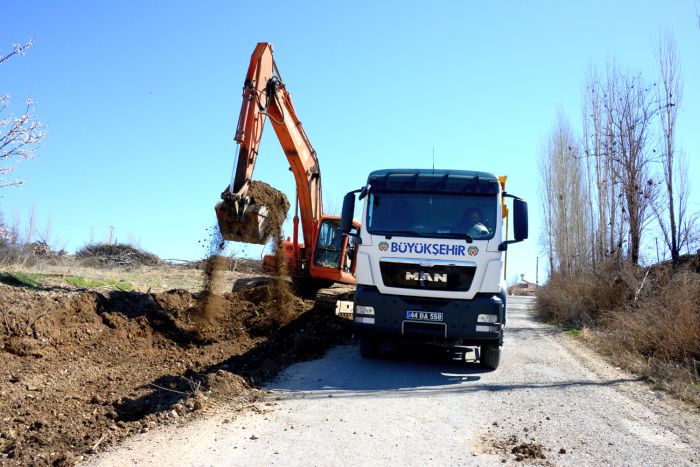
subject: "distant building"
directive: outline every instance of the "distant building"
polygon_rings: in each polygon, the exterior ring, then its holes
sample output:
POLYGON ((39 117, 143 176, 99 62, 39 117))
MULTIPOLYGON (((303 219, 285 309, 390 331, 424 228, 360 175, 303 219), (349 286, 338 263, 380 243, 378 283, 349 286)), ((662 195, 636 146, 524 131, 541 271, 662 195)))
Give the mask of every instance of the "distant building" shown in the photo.
POLYGON ((512 285, 508 289, 508 293, 512 295, 532 295, 538 290, 538 285, 524 279, 524 275, 521 275, 521 280, 512 285))

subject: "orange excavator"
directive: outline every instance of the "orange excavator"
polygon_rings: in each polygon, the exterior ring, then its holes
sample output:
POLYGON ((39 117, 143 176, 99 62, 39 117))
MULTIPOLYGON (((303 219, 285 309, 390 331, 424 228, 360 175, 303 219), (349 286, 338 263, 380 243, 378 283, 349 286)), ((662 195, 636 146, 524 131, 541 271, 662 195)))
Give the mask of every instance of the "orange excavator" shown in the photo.
MULTIPOLYGON (((252 179, 265 122, 269 119, 285 154, 296 183, 296 193, 294 201, 293 238, 280 242, 287 272, 297 284, 310 288, 328 287, 333 283, 355 284, 354 260, 358 237, 342 235, 339 230, 340 217, 323 215, 322 180, 318 157, 300 121, 274 61, 272 44, 258 43, 252 55, 243 87, 243 98, 235 138, 237 142, 234 169, 231 182, 221 195, 222 199, 215 208, 220 231, 225 240, 265 245, 277 232, 284 219, 288 204, 283 194, 252 179), (259 195, 262 185, 267 189, 265 196, 259 195), (304 241, 299 238, 300 224, 304 241), (270 190, 279 195, 270 196, 270 190)), ((359 231, 359 223, 353 222, 355 232, 359 231)), ((272 258, 267 256, 266 263, 272 258)))

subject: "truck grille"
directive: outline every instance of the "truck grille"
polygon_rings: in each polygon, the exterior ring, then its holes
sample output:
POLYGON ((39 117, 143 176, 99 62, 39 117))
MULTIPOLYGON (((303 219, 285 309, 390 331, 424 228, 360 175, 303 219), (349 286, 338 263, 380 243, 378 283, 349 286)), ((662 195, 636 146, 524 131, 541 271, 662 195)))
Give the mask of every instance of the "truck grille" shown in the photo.
POLYGON ((476 266, 441 265, 423 266, 419 263, 380 261, 380 269, 385 286, 391 287, 426 290, 453 291, 468 291, 470 287, 476 270, 476 266))

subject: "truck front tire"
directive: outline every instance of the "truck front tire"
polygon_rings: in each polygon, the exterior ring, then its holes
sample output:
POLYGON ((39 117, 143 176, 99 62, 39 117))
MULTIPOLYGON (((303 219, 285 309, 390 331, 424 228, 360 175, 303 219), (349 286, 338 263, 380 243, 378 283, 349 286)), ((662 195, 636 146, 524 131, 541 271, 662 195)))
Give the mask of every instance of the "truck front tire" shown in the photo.
POLYGON ((361 357, 367 359, 373 359, 378 357, 379 353, 380 344, 379 340, 375 337, 370 336, 366 335, 360 335, 359 340, 359 348, 361 357))
POLYGON ((499 366, 501 354, 501 349, 500 342, 497 341, 492 343, 490 342, 485 343, 481 346, 480 357, 480 366, 486 369, 491 370, 496 370, 499 366))

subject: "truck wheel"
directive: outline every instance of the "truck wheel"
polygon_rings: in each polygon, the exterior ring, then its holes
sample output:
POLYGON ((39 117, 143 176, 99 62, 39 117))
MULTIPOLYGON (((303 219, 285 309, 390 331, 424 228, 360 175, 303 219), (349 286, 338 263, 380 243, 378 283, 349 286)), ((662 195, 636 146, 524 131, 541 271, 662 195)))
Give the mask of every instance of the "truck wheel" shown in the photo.
POLYGON ((369 359, 377 358, 379 354, 380 342, 374 337, 363 335, 359 336, 359 344, 360 354, 362 358, 369 359))
POLYGON ((499 367, 501 352, 501 347, 498 342, 489 343, 485 343, 481 346, 480 359, 480 366, 487 369, 491 370, 495 370, 499 367))

